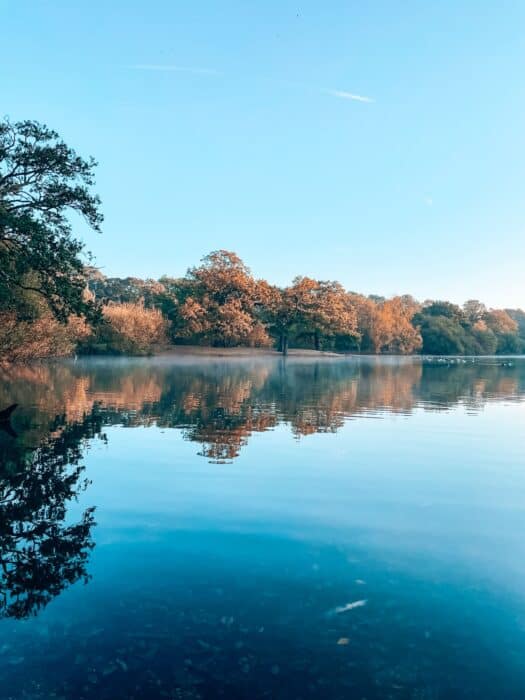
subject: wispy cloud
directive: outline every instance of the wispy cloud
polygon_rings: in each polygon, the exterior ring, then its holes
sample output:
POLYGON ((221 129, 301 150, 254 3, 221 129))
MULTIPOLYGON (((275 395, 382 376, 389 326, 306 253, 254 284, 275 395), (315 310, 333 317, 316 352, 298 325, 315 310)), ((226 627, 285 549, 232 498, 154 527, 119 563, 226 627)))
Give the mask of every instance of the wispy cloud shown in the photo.
POLYGON ((168 72, 188 73, 192 74, 201 75, 218 76, 223 74, 221 72, 214 69, 184 66, 168 64, 139 64, 131 66, 133 69, 138 70, 145 71, 168 72))
MULTIPOLYGON (((183 73, 207 76, 221 76, 225 74, 218 70, 209 68, 189 66, 185 66, 174 64, 136 64, 129 67, 135 70, 157 72, 166 72, 183 73)), ((355 101, 363 103, 373 103, 375 100, 371 97, 342 90, 325 89, 320 92, 342 99, 355 101)))
POLYGON ((374 102, 374 99, 370 97, 344 91, 340 90, 327 90, 326 92, 331 95, 343 99, 352 100, 365 103, 370 103, 374 102))
POLYGON ((430 207, 431 206, 433 205, 433 201, 432 197, 428 196, 427 195, 424 199, 425 204, 430 207))

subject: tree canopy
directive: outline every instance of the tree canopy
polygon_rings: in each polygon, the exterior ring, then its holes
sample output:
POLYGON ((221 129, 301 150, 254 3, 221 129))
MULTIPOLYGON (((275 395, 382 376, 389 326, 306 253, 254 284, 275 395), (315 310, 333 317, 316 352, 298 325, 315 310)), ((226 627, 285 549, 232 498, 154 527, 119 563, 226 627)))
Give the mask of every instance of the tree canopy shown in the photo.
POLYGON ((63 322, 72 314, 83 315, 90 312, 92 304, 84 298, 85 281, 82 257, 83 245, 73 234, 71 215, 76 214, 83 218, 93 230, 100 231, 102 220, 99 197, 90 191, 94 183, 93 174, 96 163, 92 158, 84 159, 62 141, 56 132, 35 121, 10 122, 7 118, 0 123, 0 308, 4 311, 9 310, 24 318, 32 315, 32 295, 43 297, 54 315, 63 322))
POLYGON ((525 313, 520 310, 489 309, 478 300, 470 299, 461 307, 448 301, 432 300, 420 303, 408 294, 388 298, 372 295, 367 297, 347 290, 337 281, 317 280, 307 276, 298 276, 287 287, 279 287, 255 278, 241 259, 232 251, 218 250, 206 256, 182 278, 165 277, 155 280, 104 278, 98 271, 91 274, 90 289, 106 304, 144 303, 144 307, 160 310, 168 323, 171 342, 229 347, 242 345, 259 347, 273 344, 286 355, 289 346, 325 350, 402 354, 422 352, 428 354, 485 354, 522 352, 525 346, 525 313))

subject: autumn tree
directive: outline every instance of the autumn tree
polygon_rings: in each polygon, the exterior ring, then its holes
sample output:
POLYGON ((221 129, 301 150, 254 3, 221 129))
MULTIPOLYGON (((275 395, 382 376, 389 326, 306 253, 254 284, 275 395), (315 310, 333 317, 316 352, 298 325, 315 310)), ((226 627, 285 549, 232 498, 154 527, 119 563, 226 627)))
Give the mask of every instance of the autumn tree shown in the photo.
POLYGON ((371 326, 369 332, 373 348, 376 353, 385 352, 400 354, 409 354, 417 351, 421 348, 422 342, 421 336, 417 328, 412 324, 412 320, 418 308, 416 302, 408 296, 403 297, 394 297, 378 304, 371 310, 370 321, 371 326))
POLYGON ((376 304, 372 298, 352 292, 348 294, 349 302, 353 307, 355 311, 357 320, 357 328, 358 350, 365 352, 374 352, 374 341, 372 335, 373 325, 373 321, 376 309, 376 304))
POLYGON ((272 332, 277 338, 279 351, 287 354, 290 336, 312 338, 315 349, 319 350, 323 339, 332 338, 337 335, 355 336, 357 332, 357 314, 349 296, 338 282, 320 281, 307 277, 296 277, 290 286, 281 290, 274 288, 270 291, 266 302, 268 310, 268 321, 272 332))
POLYGON ((306 325, 310 327, 313 333, 315 350, 321 350, 321 339, 332 338, 336 335, 342 335, 355 337, 357 333, 357 312, 341 283, 329 281, 319 281, 314 294, 315 300, 305 319, 306 325))
POLYGON ((315 305, 315 294, 317 287, 316 281, 306 277, 298 277, 293 280, 292 285, 283 289, 273 288, 267 295, 266 301, 268 310, 268 317, 270 328, 277 338, 279 351, 286 355, 288 351, 290 336, 294 334, 298 335, 308 327, 308 320, 312 318, 315 305))
POLYGON ((491 309, 484 314, 483 319, 487 327, 497 335, 508 334, 517 334, 518 328, 518 324, 506 311, 501 309, 499 310, 491 309))
POLYGON ((261 286, 253 277, 249 269, 235 253, 218 249, 203 258, 200 266, 189 270, 186 277, 185 293, 177 312, 184 324, 182 335, 194 337, 200 342, 227 347, 238 345, 267 345, 270 341, 258 316, 258 308, 261 302, 261 286))
POLYGON ((288 353, 289 339, 291 334, 299 319, 299 315, 295 299, 289 294, 289 288, 284 289, 274 286, 268 285, 265 290, 265 301, 262 309, 263 313, 263 317, 270 332, 277 340, 277 349, 285 355, 288 353))

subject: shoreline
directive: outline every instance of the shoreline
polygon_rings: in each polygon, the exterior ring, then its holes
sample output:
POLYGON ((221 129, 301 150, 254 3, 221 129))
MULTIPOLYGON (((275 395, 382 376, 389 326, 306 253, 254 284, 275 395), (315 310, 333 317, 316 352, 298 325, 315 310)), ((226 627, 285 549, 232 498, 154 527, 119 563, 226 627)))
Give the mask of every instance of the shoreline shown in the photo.
POLYGON ((289 349, 286 356, 280 352, 272 348, 258 348, 242 347, 220 348, 208 346, 182 345, 177 346, 175 345, 154 352, 151 357, 190 356, 223 357, 318 357, 341 358, 346 357, 349 355, 330 351, 321 351, 310 349, 289 349))
POLYGON ((359 352, 338 353, 333 351, 320 351, 312 349, 291 348, 286 356, 272 348, 260 348, 240 347, 220 348, 209 346, 178 345, 159 347, 150 354, 122 354, 110 353, 78 354, 41 357, 23 361, 13 362, 0 360, 0 370, 7 370, 11 367, 19 365, 31 365, 50 362, 118 359, 159 359, 166 360, 178 358, 182 360, 203 359, 262 359, 344 360, 364 358, 418 360, 423 364, 442 366, 459 365, 477 363, 489 360, 506 367, 512 366, 515 360, 525 359, 525 354, 461 355, 433 355, 416 353, 408 354, 373 353, 359 352))

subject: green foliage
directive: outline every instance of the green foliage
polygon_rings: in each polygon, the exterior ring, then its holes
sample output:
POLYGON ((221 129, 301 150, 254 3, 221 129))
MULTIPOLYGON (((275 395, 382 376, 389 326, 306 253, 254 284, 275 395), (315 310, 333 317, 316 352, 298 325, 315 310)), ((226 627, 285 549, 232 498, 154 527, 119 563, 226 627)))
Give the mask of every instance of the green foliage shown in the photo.
POLYGON ((433 301, 424 307, 424 312, 426 316, 442 317, 461 323, 465 318, 464 313, 460 307, 452 303, 445 301, 433 301))
POLYGON ((524 352, 525 348, 525 340, 517 335, 509 333, 506 333, 499 336, 497 340, 497 347, 496 352, 499 354, 520 354, 524 352))
POLYGON ((508 315, 517 323, 518 327, 517 333, 519 338, 525 342, 525 312, 521 309, 505 309, 508 315))
POLYGON ((443 315, 433 315, 419 314, 415 321, 419 326, 423 343, 422 348, 422 352, 427 354, 446 355, 465 354, 464 335, 462 327, 451 318, 443 315))
POLYGON ((93 159, 85 160, 58 138, 58 134, 35 121, 11 122, 6 119, 0 124, 0 311, 13 311, 26 318, 31 313, 27 295, 36 294, 42 296, 57 319, 65 322, 70 314, 85 315, 93 313, 93 305, 84 297, 85 279, 80 255, 83 249, 81 242, 72 235, 71 213, 79 214, 94 231, 99 231, 102 219, 99 209, 99 198, 91 193, 95 163, 93 159))
POLYGON ((419 326, 423 342, 422 352, 427 354, 478 355, 491 355, 497 353, 505 353, 522 352, 523 345, 517 334, 506 330, 517 327, 505 312, 492 310, 488 311, 485 306, 476 300, 469 300, 462 308, 448 302, 433 302, 425 306, 414 318, 414 323, 419 326))
POLYGON ((479 330, 474 328, 469 332, 465 331, 467 341, 465 344, 466 354, 479 355, 490 355, 495 354, 498 343, 496 336, 490 329, 484 330, 479 330))

